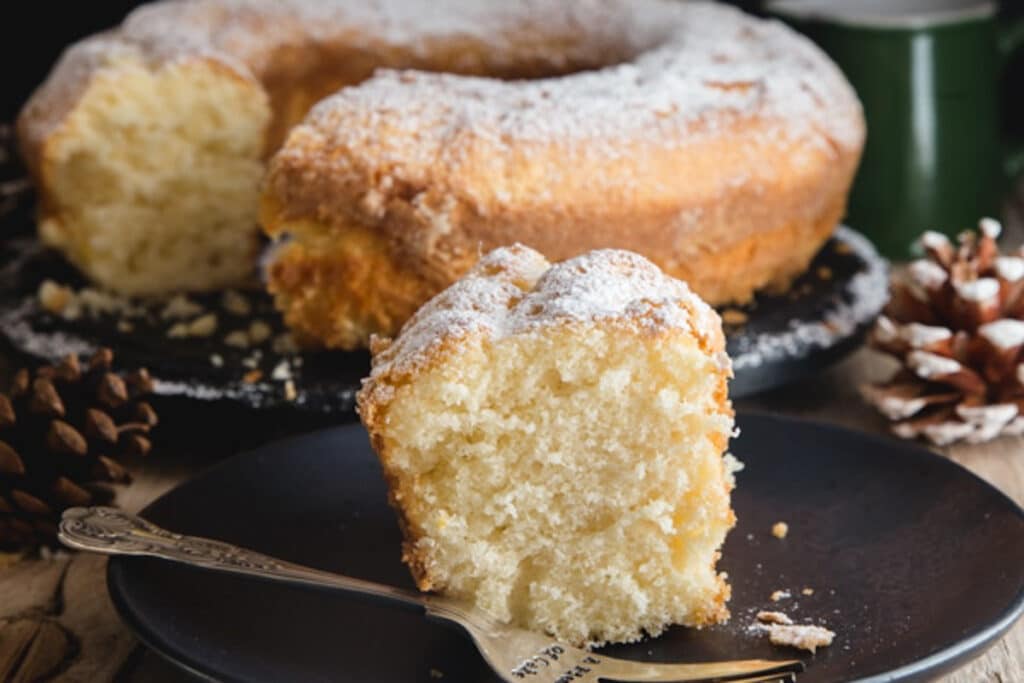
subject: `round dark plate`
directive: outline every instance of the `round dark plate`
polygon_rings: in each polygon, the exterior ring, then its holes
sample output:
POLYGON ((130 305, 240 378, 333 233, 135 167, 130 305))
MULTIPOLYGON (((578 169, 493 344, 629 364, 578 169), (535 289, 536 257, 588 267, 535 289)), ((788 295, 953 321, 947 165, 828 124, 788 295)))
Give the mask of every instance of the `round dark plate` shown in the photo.
POLYGON ((734 398, 744 397, 806 377, 837 361, 859 346, 863 336, 888 300, 888 275, 886 262, 863 235, 846 226, 839 226, 833 236, 817 254, 808 268, 784 294, 758 294, 753 301, 743 307, 722 310, 729 354, 732 359, 735 376, 730 385, 730 395, 734 398), (737 310, 744 322, 729 324, 737 310))
MULTIPOLYGON (((156 394, 210 400, 225 400, 256 408, 290 407, 320 413, 351 414, 360 380, 369 373, 369 355, 365 352, 276 353, 267 342, 256 350, 235 348, 223 342, 228 331, 246 328, 253 317, 268 323, 277 335, 285 330, 268 294, 258 289, 245 293, 254 307, 251 316, 235 316, 223 310, 218 293, 190 297, 205 310, 218 313, 218 332, 206 338, 168 338, 167 332, 174 322, 161 317, 164 302, 133 302, 136 311, 126 320, 119 312, 69 320, 42 309, 36 296, 41 283, 48 279, 77 288, 87 285, 80 274, 55 252, 41 248, 33 236, 25 235, 0 243, 0 335, 17 351, 51 363, 69 353, 89 353, 98 346, 112 346, 125 366, 146 366, 157 380, 156 394), (284 361, 288 374, 276 375, 274 371, 284 361), (291 379, 294 393, 285 390, 285 379, 291 379)), ((731 396, 738 398, 810 375, 853 349, 886 300, 887 268, 865 237, 841 226, 806 271, 785 294, 761 295, 747 305, 732 309, 725 319, 743 321, 726 325, 728 351, 734 360, 735 378, 731 385, 731 396)))
MULTIPOLYGON (((789 656, 749 629, 758 609, 780 609, 802 623, 823 623, 838 632, 834 643, 810 658, 800 683, 924 680, 976 656, 1006 630, 1024 609, 1024 510, 960 466, 920 448, 835 427, 754 413, 738 419, 742 432, 733 450, 746 465, 733 498, 739 522, 728 538, 721 563, 733 586, 730 624, 698 631, 676 627, 656 639, 606 649, 617 656, 654 661, 690 661, 789 656), (770 534, 770 526, 781 519, 789 524, 789 535, 781 541, 770 534), (772 603, 771 593, 787 589, 793 597, 772 603)), ((446 681, 497 681, 464 636, 412 614, 340 594, 298 589, 184 567, 151 559, 117 559, 110 562, 108 580, 115 605, 144 642, 184 668, 220 680, 275 681, 432 681, 439 671, 446 681)), ((400 559, 400 532, 386 501, 385 484, 361 426, 348 425, 273 444, 226 461, 156 501, 143 514, 171 530, 226 540, 306 565, 409 588, 413 584, 400 559)))

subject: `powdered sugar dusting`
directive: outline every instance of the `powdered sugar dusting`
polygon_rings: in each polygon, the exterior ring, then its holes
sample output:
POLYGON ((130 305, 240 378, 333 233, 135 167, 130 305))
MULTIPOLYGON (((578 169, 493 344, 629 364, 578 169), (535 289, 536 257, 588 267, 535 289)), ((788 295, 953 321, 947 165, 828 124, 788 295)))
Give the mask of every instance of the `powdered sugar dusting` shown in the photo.
MULTIPOLYGON (((566 323, 610 321, 647 329, 688 329, 718 347, 722 346, 721 325, 718 315, 682 282, 664 275, 654 264, 638 254, 620 250, 596 250, 551 266, 540 253, 520 244, 495 250, 483 257, 468 274, 428 302, 409 320, 391 345, 375 354, 371 378, 393 371, 404 372, 419 366, 439 346, 471 335, 496 340, 566 323)), ((729 363, 723 352, 718 360, 726 368, 729 363)))
POLYGON ((815 45, 779 22, 758 20, 735 9, 704 2, 672 2, 665 0, 521 0, 515 3, 480 0, 190 0, 154 3, 135 10, 118 29, 70 51, 58 80, 77 80, 114 51, 136 52, 155 64, 196 56, 217 60, 243 74, 260 78, 281 50, 340 43, 378 53, 394 45, 414 54, 428 52, 447 40, 470 40, 492 47, 491 61, 542 60, 556 68, 567 63, 600 61, 616 54, 627 62, 595 71, 523 83, 431 74, 387 72, 369 80, 357 93, 346 92, 319 108, 320 124, 328 124, 331 110, 374 102, 375 112, 393 125, 438 133, 466 123, 469 111, 498 136, 513 132, 524 135, 600 137, 644 132, 662 139, 665 131, 728 111, 778 118, 780 136, 799 134, 819 138, 822 145, 859 146, 863 138, 860 106, 841 72, 815 45), (423 97, 424 85, 432 97, 423 97))
POLYGON ((960 371, 962 367, 960 363, 954 359, 923 351, 915 350, 908 354, 906 360, 908 367, 921 377, 927 379, 935 377, 950 375, 960 371))
POLYGON ((947 236, 936 231, 928 230, 923 233, 920 238, 920 243, 924 248, 936 251, 952 248, 952 244, 947 236))
POLYGON ((1009 256, 1000 256, 995 259, 994 269, 999 278, 1009 282, 1015 282, 1024 277, 1024 258, 1009 256))
MULTIPOLYGON (((60 122, 92 75, 121 56, 144 62, 152 68, 195 58, 213 60, 256 82, 274 72, 274 58, 317 46, 347 46, 386 66, 415 66, 422 56, 450 51, 453 44, 476 44, 494 70, 525 63, 550 65, 552 73, 562 73, 568 65, 592 65, 592 70, 533 80, 505 81, 493 78, 382 69, 359 86, 346 88, 320 103, 296 132, 312 141, 281 153, 307 156, 311 149, 367 151, 366 161, 385 159, 402 179, 416 185, 415 171, 442 159, 456 165, 480 145, 526 153, 529 143, 565 145, 578 159, 617 159, 641 142, 659 149, 688 146, 722 131, 753 130, 787 146, 798 159, 814 153, 835 159, 859 149, 865 139, 862 110, 854 92, 838 68, 812 42, 777 21, 765 21, 716 3, 663 0, 336 0, 183 0, 148 4, 131 13, 118 29, 88 39, 70 49, 30 104, 23 121, 30 138, 40 142, 60 122)), ((490 68, 455 63, 455 70, 488 73, 490 68)), ((770 177, 772 168, 767 158, 750 161, 770 177)))
POLYGON ((1021 346, 1024 342, 1024 321, 1013 319, 1000 319, 978 327, 979 334, 996 347, 1003 349, 1008 349, 1021 346))
POLYGON ((933 261, 925 259, 920 259, 911 263, 908 269, 908 272, 914 283, 929 290, 937 289, 945 283, 948 277, 947 272, 938 264, 933 261))
POLYGON ((1017 404, 1011 403, 1004 403, 975 406, 961 404, 956 407, 956 413, 963 419, 977 425, 984 425, 994 421, 1000 423, 1000 427, 1016 416, 1018 412, 1017 404))
POLYGON ((998 296, 999 290, 999 282, 994 278, 978 278, 980 279, 970 281, 956 285, 957 292, 964 300, 972 302, 986 302, 994 300, 998 296))
POLYGON ((979 406, 959 405, 955 409, 958 416, 974 428, 963 437, 967 443, 982 443, 991 440, 1008 428, 1013 432, 1017 426, 1009 427, 1019 415, 1018 406, 1014 403, 1004 403, 979 406))
POLYGON ((883 397, 876 401, 876 404, 883 413, 892 420, 898 420, 907 418, 914 415, 926 405, 926 400, 919 398, 904 399, 897 397, 883 397))
POLYGON ((5 337, 21 350, 55 363, 67 355, 88 355, 96 351, 95 347, 74 336, 60 333, 38 334, 31 324, 32 314, 37 308, 35 297, 26 297, 20 305, 3 310, 0 314, 0 322, 5 337))
POLYGON ((901 337, 911 346, 915 348, 920 348, 944 341, 952 338, 952 332, 947 328, 939 326, 930 326, 917 323, 910 323, 902 327, 900 331, 901 337))
POLYGON ((1002 226, 999 221, 990 217, 984 217, 979 220, 978 228, 984 235, 993 239, 997 239, 1002 231, 1002 226))
MULTIPOLYGON (((604 0, 564 3, 548 0, 521 0, 511 3, 483 0, 182 0, 149 5, 131 13, 120 28, 119 38, 144 46, 150 52, 165 58, 202 52, 237 60, 257 73, 267 66, 276 49, 342 42, 357 47, 399 46, 420 54, 430 49, 432 40, 472 39, 493 45, 496 52, 515 51, 509 35, 531 29, 541 37, 556 31, 568 36, 570 28, 594 28, 601 37, 607 36, 606 25, 597 23, 622 19, 626 3, 604 0)), ((562 48, 575 53, 572 41, 563 41, 562 48)), ((634 32, 623 37, 636 40, 648 37, 634 32)), ((656 26, 652 22, 640 25, 650 31, 656 26)))
MULTIPOLYGON (((975 431, 975 426, 966 422, 942 422, 925 426, 921 431, 932 443, 941 446, 949 445, 966 438, 975 431)), ((907 422, 893 427, 893 432, 902 438, 916 438, 917 430, 907 422)))
POLYGON ((499 148, 505 144, 589 142, 586 153, 614 157, 623 154, 623 141, 679 146, 740 121, 757 116, 778 138, 809 142, 828 154, 831 147, 858 148, 864 138, 861 111, 855 96, 840 72, 814 45, 778 22, 758 20, 731 8, 707 3, 648 0, 627 3, 611 1, 580 3, 527 3, 534 16, 559 27, 557 5, 575 6, 576 33, 597 31, 597 26, 616 26, 621 35, 610 37, 635 56, 622 63, 554 78, 519 81, 384 69, 360 86, 345 89, 318 104, 299 130, 311 143, 285 147, 283 154, 309 154, 314 149, 376 149, 382 145, 417 166, 435 158, 457 156, 459 146, 482 140, 499 148), (410 136, 416 140, 415 150, 407 149, 410 136), (380 139, 387 130, 394 141, 380 139))

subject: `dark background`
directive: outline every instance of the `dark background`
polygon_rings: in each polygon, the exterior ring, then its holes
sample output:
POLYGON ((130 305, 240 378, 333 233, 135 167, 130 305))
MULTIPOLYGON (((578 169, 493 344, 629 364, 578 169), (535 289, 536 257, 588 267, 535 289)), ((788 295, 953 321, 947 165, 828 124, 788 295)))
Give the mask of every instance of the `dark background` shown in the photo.
MULTIPOLYGON (((115 26, 134 7, 142 3, 138 0, 30 0, 26 2, 7 2, 0 23, 0 71, 4 88, 0 96, 0 121, 11 121, 35 86, 42 81, 64 47, 75 40, 95 32, 115 26)), ((1024 16, 1024 3, 1020 0, 1001 0, 1004 15, 1024 16)), ((749 11, 757 11, 762 0, 732 0, 732 4, 738 5, 749 11)), ((1015 102, 1010 109, 1012 118, 1024 121, 1024 102, 1015 102)), ((1024 101, 1024 86, 1016 89, 1024 101)), ((1014 74, 1022 73, 1021 69, 1013 68, 1014 74)))

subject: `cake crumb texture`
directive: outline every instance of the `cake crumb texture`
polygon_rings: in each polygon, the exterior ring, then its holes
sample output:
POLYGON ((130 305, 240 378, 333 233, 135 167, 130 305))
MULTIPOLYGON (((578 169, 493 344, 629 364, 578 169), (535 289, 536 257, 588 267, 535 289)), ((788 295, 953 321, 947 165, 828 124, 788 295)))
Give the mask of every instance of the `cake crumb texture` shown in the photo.
POLYGON ((466 599, 499 620, 542 631, 576 645, 634 641, 674 624, 701 626, 726 620, 729 585, 715 567, 723 540, 736 520, 729 504, 735 464, 723 457, 734 423, 725 385, 731 372, 717 315, 681 282, 667 277, 645 258, 626 251, 600 250, 552 266, 536 251, 516 245, 489 253, 464 277, 420 309, 395 340, 375 339, 373 370, 359 396, 359 411, 383 466, 405 536, 403 554, 420 588, 466 599))

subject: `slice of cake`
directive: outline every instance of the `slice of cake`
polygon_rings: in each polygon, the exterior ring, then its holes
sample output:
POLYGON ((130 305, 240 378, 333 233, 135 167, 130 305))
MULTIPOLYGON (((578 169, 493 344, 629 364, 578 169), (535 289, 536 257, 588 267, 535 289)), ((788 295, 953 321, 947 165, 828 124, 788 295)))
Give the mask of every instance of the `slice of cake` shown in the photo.
POLYGON ((548 633, 574 644, 632 641, 672 624, 705 625, 726 620, 729 586, 715 568, 722 543, 735 518, 730 506, 733 460, 723 455, 734 424, 726 386, 731 372, 718 316, 681 282, 668 277, 644 257, 625 251, 599 250, 553 265, 528 247, 516 246, 493 251, 465 276, 419 310, 394 341, 375 339, 373 369, 359 396, 359 410, 384 469, 405 536, 404 556, 420 588, 466 599, 498 619, 548 633))

